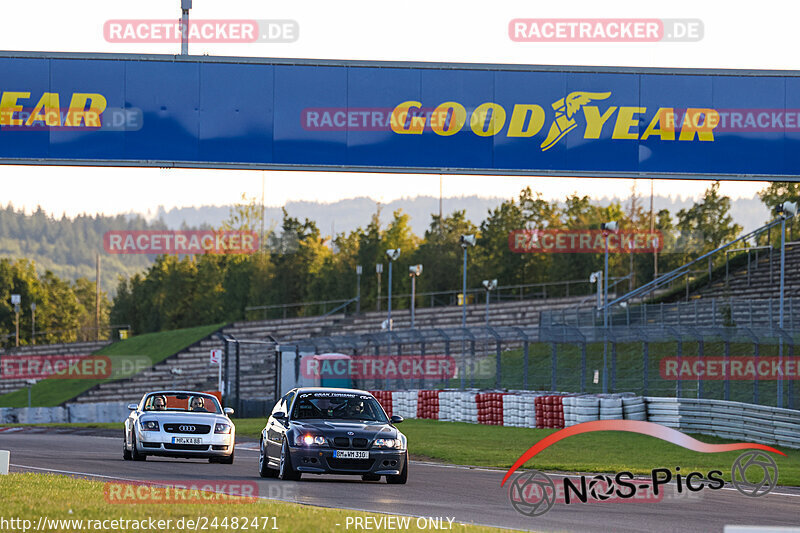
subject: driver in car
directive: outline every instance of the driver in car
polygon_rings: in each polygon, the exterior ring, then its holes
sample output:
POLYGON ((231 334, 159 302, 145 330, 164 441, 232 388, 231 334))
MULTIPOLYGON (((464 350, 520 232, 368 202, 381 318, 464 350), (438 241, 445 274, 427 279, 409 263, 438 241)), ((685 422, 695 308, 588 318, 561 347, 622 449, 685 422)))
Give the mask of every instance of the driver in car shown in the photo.
POLYGON ((152 410, 162 411, 166 411, 166 397, 162 395, 154 397, 152 405, 152 410))
POLYGON ((201 397, 193 397, 190 402, 190 411, 207 411, 204 407, 204 399, 201 397))
POLYGON ((364 413, 364 401, 359 400, 349 402, 347 413, 348 418, 353 418, 355 419, 362 418, 364 413))

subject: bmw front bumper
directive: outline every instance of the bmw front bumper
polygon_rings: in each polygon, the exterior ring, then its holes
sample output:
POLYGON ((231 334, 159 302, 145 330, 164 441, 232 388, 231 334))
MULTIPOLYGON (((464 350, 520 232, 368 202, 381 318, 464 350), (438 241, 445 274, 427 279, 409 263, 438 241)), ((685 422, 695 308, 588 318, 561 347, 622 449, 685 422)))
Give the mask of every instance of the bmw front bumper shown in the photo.
POLYGON ((335 448, 325 447, 289 447, 289 451, 293 470, 304 473, 355 475, 371 474, 376 475, 396 475, 400 474, 407 460, 407 450, 389 449, 379 449, 357 450, 358 451, 369 451, 369 459, 342 459, 334 457, 335 448))

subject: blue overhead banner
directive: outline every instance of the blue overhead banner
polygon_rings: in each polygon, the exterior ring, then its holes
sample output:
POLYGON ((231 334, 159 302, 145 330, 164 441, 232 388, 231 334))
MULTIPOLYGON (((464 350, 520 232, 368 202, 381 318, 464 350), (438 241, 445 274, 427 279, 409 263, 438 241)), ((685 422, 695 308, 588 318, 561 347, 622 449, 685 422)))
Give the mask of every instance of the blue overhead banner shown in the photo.
POLYGON ((543 175, 800 180, 800 72, 690 70, 364 62, 203 57, 21 53, 0 53, 0 162, 15 164, 71 164, 84 165, 326 170, 543 175))

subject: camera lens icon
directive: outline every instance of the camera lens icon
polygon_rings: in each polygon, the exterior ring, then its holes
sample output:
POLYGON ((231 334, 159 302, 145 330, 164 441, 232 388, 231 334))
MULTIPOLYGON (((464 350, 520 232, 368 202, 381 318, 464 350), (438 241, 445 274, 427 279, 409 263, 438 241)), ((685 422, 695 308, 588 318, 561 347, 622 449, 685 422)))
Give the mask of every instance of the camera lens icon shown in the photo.
POLYGON ((778 476, 778 467, 772 457, 763 452, 756 450, 751 450, 740 455, 733 464, 731 472, 732 483, 741 494, 751 497, 758 497, 766 495, 774 489, 777 484, 778 476), (751 473, 750 478, 746 476, 749 468, 751 473))
POLYGON ((556 498, 556 488, 551 478, 540 471, 533 470, 519 474, 512 481, 509 487, 509 499, 515 510, 524 515, 532 517, 543 515, 554 506, 556 498))

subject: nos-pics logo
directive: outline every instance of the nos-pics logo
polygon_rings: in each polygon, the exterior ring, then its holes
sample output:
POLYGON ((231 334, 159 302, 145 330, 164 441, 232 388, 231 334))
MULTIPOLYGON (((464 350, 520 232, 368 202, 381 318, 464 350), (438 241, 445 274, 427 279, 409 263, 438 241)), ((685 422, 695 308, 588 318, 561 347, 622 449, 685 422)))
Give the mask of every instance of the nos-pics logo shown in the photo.
MULTIPOLYGON (((593 476, 563 477, 556 482, 545 473, 535 470, 518 473, 511 481, 508 488, 509 500, 514 509, 522 514, 533 517, 545 514, 557 503, 586 503, 590 500, 610 502, 645 501, 650 502, 661 501, 664 493, 661 487, 674 481, 677 494, 699 492, 705 489, 718 490, 724 487, 723 472, 719 470, 711 470, 704 474, 694 471, 686 473, 677 467, 673 470, 666 468, 653 468, 649 479, 635 479, 631 472, 620 472, 613 475, 602 474, 593 476)), ((776 487, 778 478, 778 466, 768 452, 786 455, 778 450, 762 444, 740 443, 714 445, 700 442, 676 430, 649 422, 625 420, 589 422, 561 430, 540 441, 525 453, 508 471, 501 484, 505 484, 516 470, 536 454, 556 442, 572 435, 589 432, 610 430, 634 432, 653 436, 701 453, 715 453, 746 449, 734 462, 731 468, 731 480, 736 489, 742 494, 749 497, 758 497, 766 495, 776 487)))

